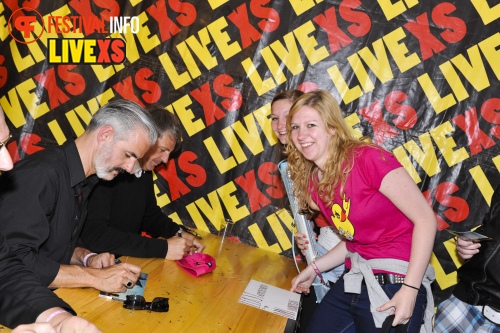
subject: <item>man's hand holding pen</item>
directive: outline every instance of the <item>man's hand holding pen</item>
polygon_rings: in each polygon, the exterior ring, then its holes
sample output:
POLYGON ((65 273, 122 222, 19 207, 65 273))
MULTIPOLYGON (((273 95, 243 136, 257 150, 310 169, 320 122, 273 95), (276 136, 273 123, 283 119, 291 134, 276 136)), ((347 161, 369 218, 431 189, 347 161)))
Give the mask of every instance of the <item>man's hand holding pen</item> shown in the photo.
POLYGON ((193 248, 195 248, 195 253, 203 252, 205 245, 199 241, 199 240, 203 239, 201 235, 194 230, 184 226, 180 226, 183 231, 183 237, 189 237, 189 235, 192 235, 191 240, 193 244, 193 248))
POLYGON ((92 286, 101 291, 114 293, 119 292, 123 292, 128 288, 132 288, 138 279, 141 271, 141 267, 128 263, 119 263, 100 269, 88 268, 88 272, 90 275, 90 281, 93 281, 92 286))
MULTIPOLYGON (((198 233, 194 230, 182 225, 180 227, 182 230, 183 237, 187 238, 191 238, 192 244, 193 242, 192 249, 195 248, 194 252, 196 253, 203 252, 205 245, 198 241, 204 238, 198 233), (194 237, 189 237, 188 233, 189 234, 193 236, 194 237)), ((192 250, 191 253, 193 252, 192 250)))
MULTIPOLYGON (((128 281, 126 285, 125 283, 125 287, 128 289, 130 289, 134 287, 134 285, 136 285, 140 287, 142 287, 142 282, 141 284, 140 279, 136 279, 138 280, 134 283, 132 281, 128 281)), ((115 260, 115 264, 120 264, 122 263, 120 259, 119 258, 115 260)), ((112 296, 114 296, 113 293, 112 296)), ((116 296, 118 296, 117 294, 116 296)))
POLYGON ((168 248, 167 252, 166 259, 171 260, 180 260, 185 256, 191 254, 195 252, 202 252, 205 247, 191 232, 185 230, 188 228, 181 227, 177 233, 176 237, 172 237, 167 240, 168 244, 168 248))

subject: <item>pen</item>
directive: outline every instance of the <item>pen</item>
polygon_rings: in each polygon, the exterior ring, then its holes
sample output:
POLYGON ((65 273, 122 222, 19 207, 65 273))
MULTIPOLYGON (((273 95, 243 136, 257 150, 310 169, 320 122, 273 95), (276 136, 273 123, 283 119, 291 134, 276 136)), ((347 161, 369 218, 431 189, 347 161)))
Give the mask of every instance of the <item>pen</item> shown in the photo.
POLYGON ((195 231, 183 225, 181 225, 180 228, 184 231, 194 236, 199 239, 203 239, 202 236, 195 231))
POLYGON ((193 230, 185 227, 185 231, 200 239, 203 239, 202 236, 193 230))

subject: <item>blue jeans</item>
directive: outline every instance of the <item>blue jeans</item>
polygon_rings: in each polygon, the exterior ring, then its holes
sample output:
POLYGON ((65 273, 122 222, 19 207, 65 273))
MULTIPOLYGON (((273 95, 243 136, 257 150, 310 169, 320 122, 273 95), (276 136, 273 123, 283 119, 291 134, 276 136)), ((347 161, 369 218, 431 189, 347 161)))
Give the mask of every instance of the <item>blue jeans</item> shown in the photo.
MULTIPOLYGON (((344 281, 342 276, 333 286, 325 296, 314 313, 308 327, 307 332, 314 333, 324 333, 328 332, 333 333, 349 333, 353 332, 360 333, 375 333, 380 332, 380 328, 376 328, 370 309, 370 303, 366 286, 362 286, 361 294, 344 293, 344 281)), ((418 293, 414 310, 409 322, 407 332, 412 333, 418 333, 421 327, 427 303, 425 287, 421 287, 418 293)), ((390 300, 401 287, 401 284, 389 284, 381 286, 390 300)))

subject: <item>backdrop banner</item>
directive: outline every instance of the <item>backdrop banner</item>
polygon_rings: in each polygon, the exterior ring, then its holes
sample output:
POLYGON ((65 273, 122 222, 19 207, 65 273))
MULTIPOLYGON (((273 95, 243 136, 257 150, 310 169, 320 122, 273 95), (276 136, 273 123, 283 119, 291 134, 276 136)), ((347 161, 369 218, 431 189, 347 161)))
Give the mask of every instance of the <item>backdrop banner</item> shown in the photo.
POLYGON ((158 104, 178 116, 184 128, 182 149, 164 166, 158 167, 154 176, 157 199, 164 212, 176 222, 214 233, 219 229, 221 219, 229 218, 236 222, 233 233, 241 242, 288 256, 292 255, 292 217, 286 208, 286 194, 279 179, 277 142, 270 125, 270 102, 276 93, 293 87, 307 91, 318 88, 327 90, 339 101, 347 121, 357 137, 369 136, 373 142, 394 153, 427 198, 440 222, 431 262, 436 271, 435 298, 438 303, 450 294, 460 265, 452 236, 445 230, 464 231, 478 226, 488 208, 493 189, 500 181, 500 126, 500 5, 496 1, 478 0, 452 2, 432 0, 315 0, 182 0, 113 0, 27 1, 5 0, 0 3, 0 102, 14 137, 7 146, 15 161, 41 150, 81 135, 97 109, 111 100, 124 98, 133 100, 144 106, 158 104))

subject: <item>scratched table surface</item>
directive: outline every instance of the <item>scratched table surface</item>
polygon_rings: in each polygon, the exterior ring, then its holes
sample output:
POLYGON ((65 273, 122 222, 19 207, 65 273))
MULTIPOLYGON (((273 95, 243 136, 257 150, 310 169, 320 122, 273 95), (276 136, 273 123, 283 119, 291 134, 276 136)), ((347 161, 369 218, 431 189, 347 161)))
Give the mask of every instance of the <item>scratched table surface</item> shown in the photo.
MULTIPOLYGON (((298 274, 293 259, 275 253, 250 246, 227 239, 221 245, 219 236, 203 233, 203 241, 206 246, 204 252, 215 258, 217 267, 213 272, 198 277, 194 277, 187 273, 175 262, 162 259, 149 259, 130 257, 121 257, 122 262, 128 262, 141 266, 142 272, 149 273, 144 295, 146 301, 150 302, 156 297, 169 297, 169 311, 164 313, 125 309, 119 301, 100 298, 98 291, 92 288, 78 288, 74 289, 62 288, 56 290, 56 294, 70 304, 80 316, 92 322, 104 332, 187 332, 283 332, 287 326, 287 318, 237 302, 251 279, 289 290, 292 278, 298 274)), ((10 330, 0 325, 0 332, 9 332, 10 330)), ((299 262, 299 266, 302 270, 306 264, 299 262)))

